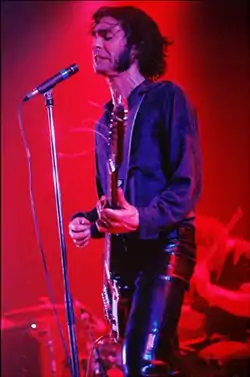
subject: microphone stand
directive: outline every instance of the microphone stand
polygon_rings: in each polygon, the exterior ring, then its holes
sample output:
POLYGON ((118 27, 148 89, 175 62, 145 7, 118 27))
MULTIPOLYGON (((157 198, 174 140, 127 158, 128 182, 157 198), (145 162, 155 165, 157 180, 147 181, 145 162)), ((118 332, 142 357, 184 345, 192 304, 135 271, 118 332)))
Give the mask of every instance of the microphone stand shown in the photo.
POLYGON ((70 348, 72 359, 70 357, 70 370, 73 377, 80 377, 79 368, 78 351, 77 347, 75 327, 75 319, 72 298, 69 287, 69 282, 67 266, 67 260, 66 247, 63 226, 63 220, 61 198, 60 187, 59 182, 58 169, 56 147, 53 114, 54 99, 53 98, 52 89, 44 93, 45 98, 48 117, 50 140, 51 154, 52 158, 53 176, 55 196, 56 201, 57 219, 58 224, 59 234, 61 253, 61 261, 63 277, 64 281, 65 297, 65 302, 68 326, 68 332, 69 338, 70 348))

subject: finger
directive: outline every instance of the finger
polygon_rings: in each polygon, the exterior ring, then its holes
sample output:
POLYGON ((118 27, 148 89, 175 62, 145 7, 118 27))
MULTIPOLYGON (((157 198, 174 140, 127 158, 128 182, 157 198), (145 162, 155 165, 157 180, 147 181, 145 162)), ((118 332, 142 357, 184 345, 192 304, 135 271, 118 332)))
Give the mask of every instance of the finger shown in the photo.
POLYGON ((97 208, 97 212, 99 218, 101 214, 101 204, 102 203, 98 202, 96 208, 97 208))
POLYGON ((103 233, 107 233, 109 232, 109 228, 105 222, 104 222, 99 219, 96 222, 96 226, 99 232, 103 233))
POLYGON ((84 241, 80 242, 74 242, 75 246, 79 248, 81 248, 87 246, 88 242, 89 244, 89 239, 85 239, 84 241))
POLYGON ((88 229, 89 229, 90 225, 89 223, 85 223, 81 224, 77 223, 73 223, 69 224, 69 230, 73 232, 82 232, 88 229))
POLYGON ((84 239, 90 235, 90 231, 89 229, 81 232, 78 232, 70 231, 69 234, 73 240, 79 240, 84 239))
POLYGON ((102 233, 111 233, 108 228, 98 224, 97 227, 99 232, 102 233))
POLYGON ((90 239, 90 235, 88 234, 83 237, 79 238, 74 238, 72 239, 75 244, 80 244, 84 243, 88 240, 90 239))
POLYGON ((117 191, 117 197, 118 205, 123 208, 127 208, 125 207, 129 206, 129 204, 125 198, 123 190, 120 188, 118 188, 117 191))
POLYGON ((80 217, 76 217, 73 221, 72 220, 70 224, 75 224, 73 225, 81 224, 79 225, 88 224, 90 223, 88 219, 82 216, 80 217))
POLYGON ((100 210, 105 207, 107 200, 106 202, 106 197, 104 196, 102 196, 98 202, 97 205, 100 210))
POLYGON ((97 210, 98 216, 100 216, 100 214, 103 208, 105 208, 107 201, 105 196, 102 196, 98 202, 97 204, 97 208, 96 206, 97 210))
POLYGON ((77 227, 73 227, 69 229, 69 233, 72 234, 77 234, 82 233, 88 230, 89 229, 89 225, 88 227, 82 226, 75 226, 77 227))
POLYGON ((106 205, 107 201, 105 196, 103 196, 100 198, 100 202, 103 207, 106 205))
POLYGON ((119 221, 124 216, 124 212, 123 212, 119 210, 115 210, 107 208, 106 208, 102 210, 100 217, 100 219, 108 223, 109 222, 114 220, 115 221, 119 221))
POLYGON ((126 228, 121 226, 121 224, 117 222, 113 222, 108 225, 110 226, 105 225, 103 222, 98 220, 97 225, 97 229, 98 227, 99 232, 106 233, 118 234, 119 233, 126 233, 130 230, 126 228))
POLYGON ((82 218, 78 218, 77 221, 80 225, 86 224, 90 222, 85 218, 83 216, 82 218))

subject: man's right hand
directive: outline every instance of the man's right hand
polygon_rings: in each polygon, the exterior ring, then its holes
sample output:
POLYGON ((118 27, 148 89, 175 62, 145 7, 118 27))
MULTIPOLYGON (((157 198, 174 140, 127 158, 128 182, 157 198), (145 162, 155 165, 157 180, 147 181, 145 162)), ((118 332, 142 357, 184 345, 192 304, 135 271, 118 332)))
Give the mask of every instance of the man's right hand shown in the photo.
POLYGON ((75 217, 69 224, 69 234, 72 239, 74 243, 77 247, 83 247, 87 245, 91 237, 91 232, 90 228, 91 224, 86 218, 82 217, 75 217))

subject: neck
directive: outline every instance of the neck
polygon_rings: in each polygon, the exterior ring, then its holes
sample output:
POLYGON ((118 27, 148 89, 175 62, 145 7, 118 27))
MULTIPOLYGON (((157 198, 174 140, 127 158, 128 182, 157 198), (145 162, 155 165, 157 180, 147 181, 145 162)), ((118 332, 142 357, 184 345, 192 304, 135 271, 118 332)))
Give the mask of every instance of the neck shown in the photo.
POLYGON ((117 74, 113 76, 109 77, 107 79, 112 98, 113 103, 115 104, 119 101, 120 97, 125 98, 127 99, 130 94, 133 90, 135 88, 142 83, 145 79, 145 77, 141 75, 136 66, 132 64, 128 70, 117 74))

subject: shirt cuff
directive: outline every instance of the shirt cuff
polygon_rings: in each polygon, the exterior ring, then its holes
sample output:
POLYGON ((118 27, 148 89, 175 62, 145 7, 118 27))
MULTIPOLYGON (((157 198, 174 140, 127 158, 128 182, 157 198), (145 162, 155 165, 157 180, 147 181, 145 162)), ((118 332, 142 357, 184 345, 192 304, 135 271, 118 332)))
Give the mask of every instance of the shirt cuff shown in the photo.
POLYGON ((96 223, 92 223, 91 226, 90 231, 91 229, 91 238, 103 238, 105 234, 100 232, 99 231, 97 227, 96 223))

